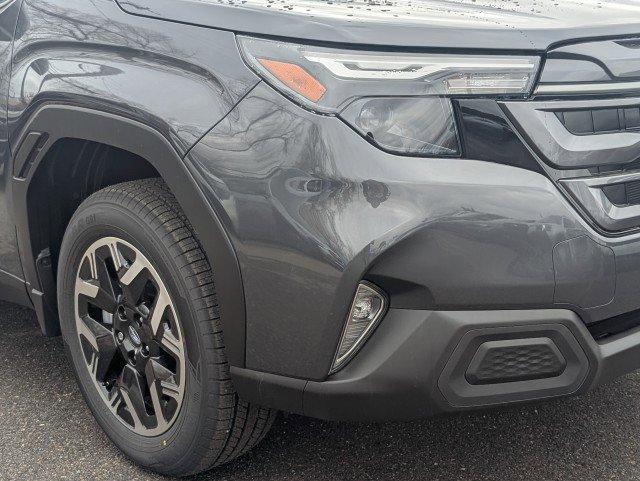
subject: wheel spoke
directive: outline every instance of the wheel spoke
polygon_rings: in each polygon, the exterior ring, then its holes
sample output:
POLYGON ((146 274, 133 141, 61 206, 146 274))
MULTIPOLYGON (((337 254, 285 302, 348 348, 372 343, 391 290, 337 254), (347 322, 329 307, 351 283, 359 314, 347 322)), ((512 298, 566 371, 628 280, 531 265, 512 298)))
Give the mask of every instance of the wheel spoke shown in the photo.
POLYGON ((133 402, 129 394, 126 390, 121 389, 120 391, 122 399, 122 401, 125 405, 132 419, 134 429, 142 429, 143 425, 138 414, 136 407, 133 402))
POLYGON ((90 370, 95 379, 99 381, 103 380, 113 360, 117 347, 114 341, 112 332, 103 325, 87 316, 83 318, 77 318, 78 333, 86 339, 93 348, 90 360, 90 370))
POLYGON ((130 285, 138 276, 145 268, 144 264, 139 260, 135 260, 120 277, 120 282, 125 285, 130 285))
POLYGON ((90 303, 94 305, 104 311, 111 314, 115 313, 118 304, 115 298, 105 290, 100 287, 95 297, 90 300, 90 303))
POLYGON ((94 351, 98 350, 97 340, 93 332, 91 331, 82 318, 78 317, 76 320, 76 324, 78 335, 82 338, 86 339, 92 347, 94 351))
POLYGON ((94 379, 98 378, 97 377, 97 369, 99 356, 97 352, 96 351, 92 351, 91 358, 89 365, 89 369, 94 379))
POLYGON ((99 292, 100 288, 97 284, 97 281, 93 280, 88 280, 78 279, 76 282, 76 292, 80 295, 93 299, 97 297, 99 292))
POLYGON ((170 304, 169 298, 165 290, 161 289, 157 296, 153 306, 149 315, 151 329, 154 335, 157 335, 163 318, 167 309, 170 304))
POLYGON ((173 373, 167 369, 155 360, 150 360, 147 364, 145 372, 154 410, 157 420, 157 428, 165 428, 167 424, 167 417, 162 406, 161 396, 165 394, 165 383, 169 385, 174 384, 169 381, 167 381, 173 377, 173 373))
POLYGON ((120 252, 119 248, 117 244, 117 241, 113 240, 113 241, 107 243, 110 253, 112 259, 116 270, 117 271, 122 267, 123 263, 123 257, 120 252))
POLYGON ((76 289, 79 294, 86 297, 90 303, 103 310, 109 313, 114 313, 117 306, 117 302, 114 296, 98 285, 98 281, 94 280, 85 281, 87 280, 78 279, 76 289))
POLYGON ((172 398, 177 401, 179 400, 180 392, 180 387, 174 382, 167 380, 161 382, 161 390, 164 395, 172 398))
POLYGON ((93 279, 98 279, 97 264, 97 262, 96 255, 95 250, 88 253, 87 258, 88 263, 89 261, 89 267, 92 280, 93 279))
POLYGON ((96 252, 96 266, 95 271, 97 280, 104 296, 106 296, 115 303, 120 291, 118 284, 117 274, 117 261, 113 259, 112 255, 112 248, 107 249, 98 249, 96 252), (116 271, 116 272, 112 273, 107 266, 110 257, 116 271))
POLYGON ((85 258, 85 262, 91 277, 90 279, 83 279, 79 277, 76 282, 76 292, 88 298, 93 305, 107 312, 111 313, 115 312, 117 303, 112 281, 105 263, 105 258, 101 256, 94 250, 87 254, 85 258))
POLYGON ((104 381, 114 359, 114 357, 117 351, 117 347, 110 331, 98 337, 99 352, 97 361, 94 372, 96 380, 104 381))
POLYGON ((182 355, 182 349, 180 341, 175 337, 171 331, 165 329, 162 337, 160 343, 162 347, 177 358, 180 358, 182 355))
POLYGON ((124 295, 128 299, 134 304, 137 304, 141 297, 147 285, 151 280, 152 278, 149 271, 141 262, 137 261, 125 271, 121 275, 120 281, 124 295))
POLYGON ((143 380, 137 371, 130 366, 125 366, 117 382, 119 388, 124 402, 133 420, 135 430, 144 427, 149 428, 153 427, 150 417, 147 412, 145 407, 143 389, 143 380))
POLYGON ((120 407, 124 402, 124 399, 122 395, 122 391, 118 388, 114 388, 109 394, 108 402, 110 406, 113 410, 117 412, 120 407))
POLYGON ((92 319, 88 317, 82 318, 78 316, 76 320, 77 329, 80 336, 84 337, 89 343, 93 348, 94 351, 99 351, 98 338, 101 334, 100 330, 93 324, 98 324, 92 319))

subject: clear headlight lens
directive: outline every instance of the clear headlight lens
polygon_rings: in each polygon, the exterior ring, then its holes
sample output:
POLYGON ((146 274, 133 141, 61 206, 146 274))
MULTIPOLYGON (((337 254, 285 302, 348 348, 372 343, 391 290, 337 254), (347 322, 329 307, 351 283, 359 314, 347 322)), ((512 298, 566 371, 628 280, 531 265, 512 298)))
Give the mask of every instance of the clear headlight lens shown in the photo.
POLYGON ((532 90, 540 59, 535 56, 412 54, 336 49, 239 36, 239 43, 247 63, 270 84, 295 101, 319 113, 339 115, 360 133, 384 149, 401 153, 425 155, 456 155, 459 151, 452 108, 449 98, 455 96, 491 96, 526 97, 532 90))
POLYGON ((449 100, 437 97, 414 98, 389 97, 385 98, 367 98, 355 100, 339 115, 362 135, 385 150, 405 154, 451 156, 459 154, 458 142, 452 105, 449 100))

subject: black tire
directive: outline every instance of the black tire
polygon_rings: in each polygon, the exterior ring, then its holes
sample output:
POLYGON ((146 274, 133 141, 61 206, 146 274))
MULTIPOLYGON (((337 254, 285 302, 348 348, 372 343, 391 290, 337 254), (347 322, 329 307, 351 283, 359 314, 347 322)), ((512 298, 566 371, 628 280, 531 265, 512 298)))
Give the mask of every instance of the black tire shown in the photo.
POLYGON ((73 215, 62 242, 58 266, 58 300, 63 337, 82 392, 98 423, 118 448, 135 462, 149 469, 166 475, 183 476, 195 474, 232 460, 249 450, 263 438, 272 424, 276 413, 272 410, 253 405, 240 399, 234 390, 225 353, 221 323, 211 267, 189 223, 176 200, 161 179, 145 179, 107 187, 86 199, 73 215), (107 406, 88 370, 75 319, 76 277, 85 252, 95 241, 107 237, 117 237, 136 247, 154 266, 174 301, 184 334, 186 369, 184 393, 181 407, 169 429, 160 436, 143 436, 128 428, 107 406))

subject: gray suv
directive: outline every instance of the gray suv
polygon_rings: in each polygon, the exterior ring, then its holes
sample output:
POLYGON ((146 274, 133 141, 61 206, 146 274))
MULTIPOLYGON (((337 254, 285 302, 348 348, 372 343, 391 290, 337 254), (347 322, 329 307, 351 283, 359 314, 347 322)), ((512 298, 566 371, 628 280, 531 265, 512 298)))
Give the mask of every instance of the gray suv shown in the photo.
POLYGON ((34 308, 44 335, 62 335, 82 393, 101 427, 125 454, 147 468, 169 475, 188 475, 225 463, 253 447, 267 432, 278 409, 333 420, 411 419, 446 412, 574 395, 640 367, 640 3, 632 1, 581 2, 466 0, 435 1, 295 0, 0 0, 0 298, 34 308))

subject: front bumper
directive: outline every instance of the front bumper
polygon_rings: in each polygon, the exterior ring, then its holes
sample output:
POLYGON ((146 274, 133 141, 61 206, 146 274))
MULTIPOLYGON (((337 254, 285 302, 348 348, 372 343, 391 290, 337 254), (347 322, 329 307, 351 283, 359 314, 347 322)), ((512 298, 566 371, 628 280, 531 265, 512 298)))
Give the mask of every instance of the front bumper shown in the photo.
POLYGON ((595 230, 550 179, 530 165, 537 162, 510 127, 495 101, 470 101, 459 106, 466 159, 428 159, 390 155, 374 147, 335 117, 322 116, 301 109, 262 82, 192 150, 187 160, 228 233, 238 256, 246 303, 245 368, 320 382, 326 380, 357 284, 364 278, 378 285, 388 294, 391 308, 425 310, 570 309, 589 324, 640 309, 640 236, 637 232, 610 238, 595 230))
POLYGON ((246 302, 245 364, 231 367, 236 388, 245 398, 277 408, 332 419, 380 419, 418 417, 451 410, 575 394, 639 366, 635 356, 640 339, 628 325, 620 335, 606 323, 597 343, 589 328, 640 310, 640 235, 637 230, 610 237, 593 226, 545 172, 494 100, 473 100, 458 103, 466 159, 428 159, 396 156, 378 150, 334 117, 321 116, 301 109, 262 82, 190 152, 187 161, 226 229, 238 256, 246 302), (502 382, 470 383, 469 365, 483 342, 491 342, 526 338, 549 344, 561 353, 562 372, 549 377, 502 382), (388 293, 391 309, 371 338, 344 370, 328 375, 356 285, 365 278, 388 293))
POLYGON ((235 385, 241 395, 259 403, 314 417, 333 420, 380 421, 420 418, 440 413, 518 402, 533 401, 578 394, 640 367, 640 330, 635 330, 597 343, 577 315, 571 311, 560 309, 545 310, 491 311, 441 311, 391 310, 356 358, 344 369, 324 382, 304 381, 237 368, 232 369, 235 385), (544 377, 536 376, 541 370, 541 356, 520 357, 518 366, 511 366, 503 359, 492 372, 493 378, 487 382, 479 382, 469 375, 474 366, 474 359, 484 346, 496 342, 510 346, 521 345, 523 339, 549 339, 564 363, 561 374, 544 377), (513 370, 520 370, 521 380, 513 381, 513 370))

